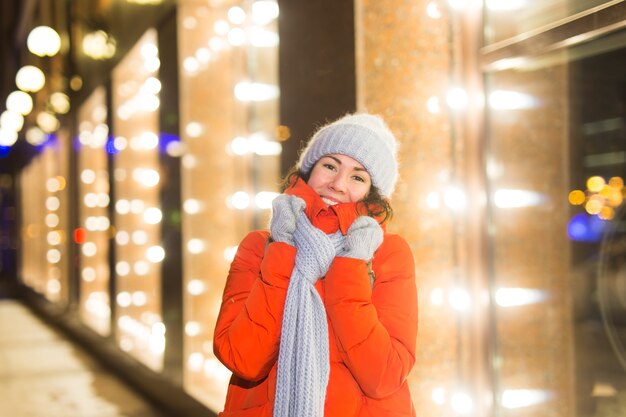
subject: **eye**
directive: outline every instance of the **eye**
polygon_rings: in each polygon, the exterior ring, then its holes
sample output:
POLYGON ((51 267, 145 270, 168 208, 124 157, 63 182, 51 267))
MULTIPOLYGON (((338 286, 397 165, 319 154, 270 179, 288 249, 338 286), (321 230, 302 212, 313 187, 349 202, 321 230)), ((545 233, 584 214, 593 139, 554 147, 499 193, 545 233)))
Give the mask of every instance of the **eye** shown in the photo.
POLYGON ((336 170, 336 168, 333 164, 329 163, 324 163, 323 166, 324 167, 327 169, 334 171, 336 170))
POLYGON ((366 182, 366 181, 363 177, 356 175, 354 175, 353 178, 354 179, 359 182, 366 182))

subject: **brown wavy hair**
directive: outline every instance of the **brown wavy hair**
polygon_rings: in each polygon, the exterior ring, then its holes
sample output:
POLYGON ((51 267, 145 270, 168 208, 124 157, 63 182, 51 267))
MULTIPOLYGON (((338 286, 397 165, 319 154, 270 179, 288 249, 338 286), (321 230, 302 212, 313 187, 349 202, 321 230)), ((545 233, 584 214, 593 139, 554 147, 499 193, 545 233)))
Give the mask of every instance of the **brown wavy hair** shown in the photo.
MULTIPOLYGON (((364 198, 357 203, 356 208, 358 214, 366 214, 371 217, 375 218, 382 224, 390 220, 393 216, 393 210, 388 199, 382 196, 378 188, 373 185, 371 185, 369 192, 364 198)), ((281 192, 283 192, 294 184, 297 178, 299 178, 308 183, 310 176, 310 172, 306 173, 301 172, 297 166, 293 166, 285 176, 281 185, 281 192)))

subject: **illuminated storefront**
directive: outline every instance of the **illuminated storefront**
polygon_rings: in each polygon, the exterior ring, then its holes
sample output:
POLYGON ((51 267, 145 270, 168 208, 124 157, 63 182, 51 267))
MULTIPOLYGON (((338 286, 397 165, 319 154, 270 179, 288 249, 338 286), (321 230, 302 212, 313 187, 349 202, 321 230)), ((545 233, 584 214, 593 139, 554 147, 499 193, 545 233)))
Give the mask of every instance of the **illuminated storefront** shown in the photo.
MULTIPOLYGON (((37 295, 34 302, 54 306, 63 321, 79 320, 74 330, 111 349, 98 350, 158 400, 189 415, 221 409, 230 373, 213 355, 212 337, 225 279, 238 242, 250 229, 267 227, 272 199, 279 192, 280 177, 296 160, 298 147, 319 124, 345 112, 364 109, 384 115, 400 141, 401 178, 392 202, 396 215, 389 229, 405 236, 415 254, 420 306, 418 353, 409 381, 418 416, 540 416, 603 417, 623 408, 626 362, 622 327, 626 317, 622 253, 626 112, 626 3, 622 1, 399 1, 311 2, 301 5, 271 0, 172 1, 71 3, 71 16, 81 16, 61 38, 61 54, 33 59, 61 79, 32 89, 34 115, 24 114, 24 134, 37 154, 20 173, 20 280, 37 295), (68 114, 51 105, 53 93, 68 94, 72 105, 68 114), (68 55, 67 37, 76 44, 68 55)), ((3 131, 0 141, 6 145, 15 138, 3 131)))

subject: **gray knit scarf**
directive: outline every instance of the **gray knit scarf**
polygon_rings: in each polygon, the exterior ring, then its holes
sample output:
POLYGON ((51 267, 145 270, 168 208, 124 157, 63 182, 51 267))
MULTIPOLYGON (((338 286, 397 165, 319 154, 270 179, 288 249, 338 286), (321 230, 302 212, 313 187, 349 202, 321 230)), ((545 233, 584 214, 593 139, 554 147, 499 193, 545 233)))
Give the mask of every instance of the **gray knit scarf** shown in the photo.
POLYGON ((320 296, 314 285, 319 278, 325 276, 335 256, 342 254, 345 238, 340 231, 325 237, 323 232, 311 224, 304 212, 300 212, 296 221, 296 229, 293 236, 296 249, 295 263, 287 291, 282 324, 273 417, 322 417, 324 413, 324 405, 330 369, 328 329, 325 308, 320 296))

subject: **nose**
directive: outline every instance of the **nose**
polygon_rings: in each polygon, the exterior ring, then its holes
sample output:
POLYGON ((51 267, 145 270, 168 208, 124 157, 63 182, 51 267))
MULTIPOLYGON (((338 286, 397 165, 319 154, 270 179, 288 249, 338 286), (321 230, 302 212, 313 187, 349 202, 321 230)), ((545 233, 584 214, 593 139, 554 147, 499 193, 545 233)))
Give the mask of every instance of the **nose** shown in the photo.
POLYGON ((330 188, 334 191, 340 193, 344 193, 346 190, 346 178, 342 175, 339 174, 334 177, 330 183, 330 188))

